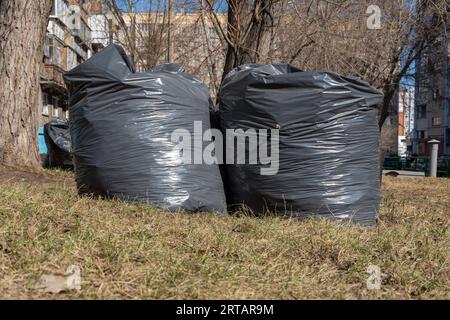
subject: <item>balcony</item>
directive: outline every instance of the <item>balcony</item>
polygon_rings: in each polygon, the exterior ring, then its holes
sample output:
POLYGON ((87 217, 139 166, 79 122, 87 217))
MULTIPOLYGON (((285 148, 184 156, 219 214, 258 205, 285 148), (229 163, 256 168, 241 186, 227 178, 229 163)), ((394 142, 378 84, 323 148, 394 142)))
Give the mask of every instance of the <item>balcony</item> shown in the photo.
POLYGON ((88 52, 79 45, 76 43, 74 43, 73 48, 74 51, 85 60, 89 59, 88 58, 88 52))
POLYGON ((80 19, 80 23, 76 26, 76 28, 71 29, 72 31, 72 35, 77 38, 78 38, 80 45, 82 45, 88 48, 90 47, 91 37, 91 30, 88 25, 87 25, 83 19, 80 19))
POLYGON ((66 40, 65 39, 65 32, 63 27, 58 24, 55 20, 50 19, 48 23, 48 28, 47 26, 48 33, 55 36, 62 41, 66 40))
POLYGON ((60 67, 56 65, 46 63, 42 69, 41 74, 41 86, 43 89, 50 88, 63 94, 66 94, 66 89, 63 76, 65 71, 60 67))
POLYGON ((112 36, 112 29, 110 23, 107 18, 103 15, 94 15, 89 18, 89 25, 92 31, 91 34, 91 43, 94 47, 94 45, 105 47, 108 45, 112 36))
POLYGON ((91 39, 91 32, 89 29, 85 29, 84 28, 80 29, 73 29, 72 32, 73 36, 77 37, 88 47, 91 39))
POLYGON ((67 1, 63 0, 55 0, 51 2, 53 2, 52 9, 50 14, 50 18, 58 19, 60 22, 65 23, 65 19, 64 18, 67 13, 68 13, 69 9, 69 7, 67 1))

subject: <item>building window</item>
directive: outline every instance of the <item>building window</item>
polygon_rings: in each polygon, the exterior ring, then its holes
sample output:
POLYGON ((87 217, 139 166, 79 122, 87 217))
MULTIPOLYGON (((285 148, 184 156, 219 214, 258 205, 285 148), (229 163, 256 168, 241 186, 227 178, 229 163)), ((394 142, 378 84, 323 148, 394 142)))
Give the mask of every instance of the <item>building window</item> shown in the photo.
POLYGON ((71 49, 68 47, 66 50, 66 69, 69 70, 77 66, 77 56, 75 52, 71 49))
POLYGON ((442 125, 442 121, 440 117, 432 117, 432 126, 440 126, 442 125))
POLYGON ((53 97, 53 109, 52 116, 55 117, 59 117, 59 99, 57 97, 53 97))
POLYGON ((55 38, 53 37, 49 37, 45 44, 44 53, 45 59, 45 63, 53 64, 58 66, 62 68, 64 68, 66 63, 66 56, 63 44, 55 38))
POLYGON ((419 130, 418 133, 418 139, 425 139, 425 131, 421 130, 419 130))
POLYGON ((55 0, 53 1, 52 2, 52 7, 50 15, 52 16, 56 16, 57 12, 57 5, 56 0, 55 0))
POLYGON ((47 60, 47 61, 51 60, 51 56, 52 50, 51 51, 52 42, 52 38, 48 33, 45 38, 44 47, 44 56, 47 60))
POLYGON ((440 94, 439 89, 435 89, 433 92, 433 99, 436 100, 440 97, 440 94))
POLYGON ((64 67, 63 63, 65 59, 64 58, 64 46, 60 42, 55 39, 52 40, 54 40, 53 47, 53 63, 63 68, 64 67))
POLYGON ((42 115, 47 116, 49 115, 49 107, 48 94, 44 92, 42 94, 42 115))
POLYGON ((426 118, 426 105, 419 105, 418 108, 418 119, 422 119, 426 118))
POLYGON ((53 4, 51 14, 53 16, 61 16, 68 12, 68 6, 65 2, 64 0, 57 0, 53 2, 53 4))
POLYGON ((65 114, 66 119, 69 119, 69 111, 67 110, 66 109, 65 114))

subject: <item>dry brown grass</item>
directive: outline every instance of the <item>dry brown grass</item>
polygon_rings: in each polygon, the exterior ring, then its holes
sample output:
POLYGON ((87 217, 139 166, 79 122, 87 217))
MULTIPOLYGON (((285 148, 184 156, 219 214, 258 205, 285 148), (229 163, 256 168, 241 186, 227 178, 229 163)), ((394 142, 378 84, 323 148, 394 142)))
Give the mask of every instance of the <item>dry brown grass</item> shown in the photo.
POLYGON ((317 220, 299 221, 274 218, 224 217, 208 214, 191 215, 166 213, 146 206, 76 196, 71 174, 55 173, 56 181, 0 180, 0 298, 64 298, 112 299, 123 298, 200 299, 265 298, 269 299, 338 298, 357 299, 390 298, 411 299, 450 298, 450 264, 449 260, 450 240, 450 179, 418 179, 408 180, 385 178, 383 185, 384 198, 378 226, 369 229, 317 220), (71 263, 82 268, 82 291, 54 294, 41 293, 34 289, 34 283, 42 273, 64 272, 71 263), (381 290, 370 291, 366 287, 368 265, 378 265, 384 275, 381 290))

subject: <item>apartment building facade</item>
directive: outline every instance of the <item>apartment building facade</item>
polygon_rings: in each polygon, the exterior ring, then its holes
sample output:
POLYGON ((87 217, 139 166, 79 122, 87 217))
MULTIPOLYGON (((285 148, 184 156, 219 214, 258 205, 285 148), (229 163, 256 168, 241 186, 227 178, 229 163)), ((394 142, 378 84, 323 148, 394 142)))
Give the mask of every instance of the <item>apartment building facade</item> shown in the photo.
POLYGON ((108 15, 98 1, 76 0, 54 0, 52 9, 49 19, 44 47, 43 58, 44 65, 41 74, 40 86, 41 90, 40 94, 42 101, 39 120, 40 126, 55 118, 68 118, 67 104, 68 94, 63 77, 64 73, 88 59, 91 55, 107 45, 114 40, 115 27, 112 22, 112 15, 108 15))
POLYGON ((68 108, 68 92, 63 77, 64 73, 88 59, 91 55, 112 42, 116 40, 117 25, 113 17, 99 1, 91 0, 54 0, 48 23, 43 55, 43 66, 40 77, 40 94, 39 127, 38 136, 40 153, 47 153, 43 135, 43 128, 44 124, 54 119, 65 119, 69 117, 68 108))
POLYGON ((54 0, 52 10, 49 19, 44 47, 43 59, 44 65, 41 74, 41 99, 42 103, 39 122, 40 126, 53 119, 58 118, 65 118, 68 116, 67 107, 68 92, 64 82, 63 76, 65 72, 73 68, 90 57, 92 49, 90 44, 91 30, 87 22, 88 14, 85 8, 74 1, 68 0, 54 0))
POLYGON ((103 1, 90 1, 89 11, 88 24, 91 29, 91 39, 92 53, 94 54, 98 52, 109 44, 118 42, 118 32, 119 26, 117 21, 115 17, 110 10, 104 3, 103 1))
POLYGON ((416 90, 415 97, 416 101, 415 114, 415 126, 412 147, 413 154, 420 156, 429 156, 430 152, 430 147, 427 142, 432 139, 440 140, 439 147, 439 155, 450 156, 450 47, 450 21, 447 21, 447 25, 442 27, 442 32, 438 38, 421 56, 417 61, 416 66, 416 90))

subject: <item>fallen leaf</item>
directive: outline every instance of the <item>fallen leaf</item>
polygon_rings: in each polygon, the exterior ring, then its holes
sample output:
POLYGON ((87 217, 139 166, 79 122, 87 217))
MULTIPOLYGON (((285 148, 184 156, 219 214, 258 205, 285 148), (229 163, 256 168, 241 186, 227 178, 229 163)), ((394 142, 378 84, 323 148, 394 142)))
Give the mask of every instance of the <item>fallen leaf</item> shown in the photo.
POLYGON ((68 291, 73 290, 81 291, 81 273, 80 266, 72 265, 67 268, 65 275, 50 274, 42 275, 36 285, 35 288, 44 292, 49 293, 59 293, 68 291))
POLYGON ((27 230, 27 233, 28 237, 32 239, 36 237, 38 229, 34 226, 30 226, 27 230))

